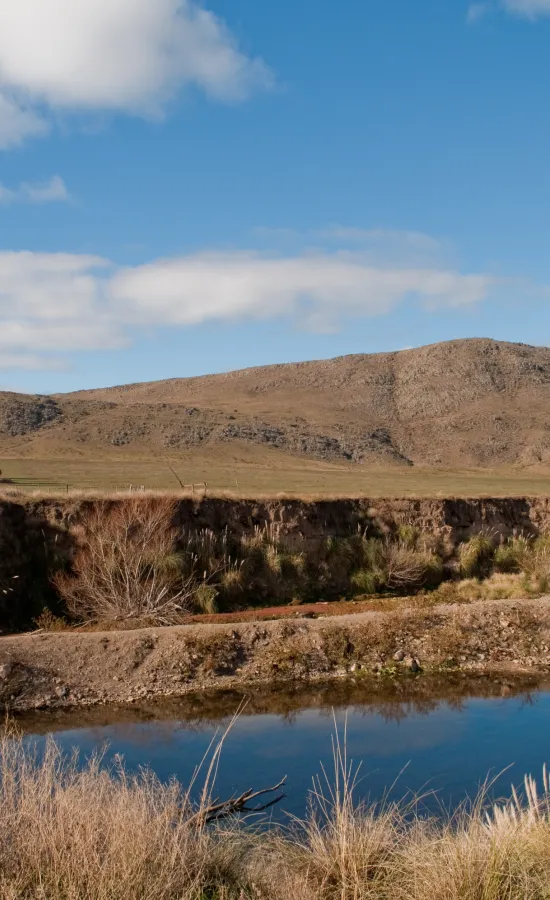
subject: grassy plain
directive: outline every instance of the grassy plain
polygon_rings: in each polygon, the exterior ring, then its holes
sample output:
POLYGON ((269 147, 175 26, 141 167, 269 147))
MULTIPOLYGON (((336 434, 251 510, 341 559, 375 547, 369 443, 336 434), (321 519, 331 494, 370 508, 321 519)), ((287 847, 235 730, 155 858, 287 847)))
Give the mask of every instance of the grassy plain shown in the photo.
POLYGON ((534 496, 550 494, 550 473, 542 471, 516 470, 450 470, 415 468, 383 468, 354 465, 336 465, 307 460, 298 461, 274 452, 267 462, 262 463, 224 460, 204 454, 190 454, 184 458, 167 460, 160 458, 100 458, 91 460, 82 458, 2 458, 0 462, 3 477, 36 480, 44 483, 44 490, 57 492, 49 483, 69 484, 70 489, 108 491, 143 486, 147 489, 178 492, 180 488, 178 478, 185 484, 206 482, 210 494, 228 492, 250 497, 286 495, 351 497, 359 495, 378 497, 534 496))

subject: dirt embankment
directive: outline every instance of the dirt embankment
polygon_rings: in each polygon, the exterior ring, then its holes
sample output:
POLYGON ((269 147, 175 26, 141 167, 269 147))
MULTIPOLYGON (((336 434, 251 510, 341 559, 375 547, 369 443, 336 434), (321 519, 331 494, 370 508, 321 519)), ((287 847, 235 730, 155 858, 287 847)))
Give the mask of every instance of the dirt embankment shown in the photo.
MULTIPOLYGON (((452 499, 374 499, 370 498, 308 501, 297 499, 274 499, 262 500, 213 497, 200 500, 185 498, 177 502, 176 524, 187 530, 210 529, 217 533, 227 529, 238 535, 252 534, 255 528, 276 527, 280 538, 290 543, 317 542, 330 536, 344 537, 362 527, 372 526, 382 531, 390 531, 400 524, 407 523, 423 532, 443 536, 452 546, 484 528, 504 537, 517 533, 536 534, 550 530, 550 497, 532 497, 452 499)), ((21 502, 0 501, 0 517, 5 527, 11 525, 48 527, 54 529, 76 523, 91 505, 106 501, 84 500, 68 498, 21 502)), ((123 498, 112 503, 125 503, 123 498)))
POLYGON ((182 695, 190 691, 288 681, 303 682, 346 677, 409 677, 431 671, 497 672, 502 670, 533 673, 550 671, 550 596, 538 600, 482 602, 461 606, 362 614, 335 618, 224 625, 193 625, 101 633, 43 633, 5 637, 0 642, 0 703, 6 709, 19 710, 59 706, 89 705, 112 702, 131 702, 153 697, 182 695))
MULTIPOLYGON (((183 546, 191 534, 200 535, 208 532, 236 543, 263 532, 274 535, 278 544, 285 551, 302 555, 312 573, 318 570, 327 538, 347 538, 360 532, 375 535, 396 534, 402 525, 411 526, 424 536, 436 538, 443 548, 442 555, 451 557, 458 543, 482 530, 492 534, 496 540, 516 534, 536 535, 550 532, 550 498, 535 497, 494 499, 351 499, 311 502, 286 499, 254 501, 222 498, 180 499, 176 501, 173 524, 183 546)), ((63 603, 53 587, 54 575, 61 570, 70 574, 80 525, 93 506, 100 505, 104 509, 133 502, 127 499, 58 499, 18 501, 0 500, 0 630, 7 631, 28 629, 46 607, 59 616, 64 614, 63 603)), ((238 594, 238 608, 264 606, 288 601, 287 596, 275 597, 268 580, 261 586, 257 578, 246 595, 238 594)), ((316 591, 311 587, 301 599, 313 600, 342 597, 347 591, 346 577, 334 578, 316 591)), ((155 503, 173 505, 173 498, 156 498, 155 503)), ((143 503, 152 502, 145 496, 143 503)))

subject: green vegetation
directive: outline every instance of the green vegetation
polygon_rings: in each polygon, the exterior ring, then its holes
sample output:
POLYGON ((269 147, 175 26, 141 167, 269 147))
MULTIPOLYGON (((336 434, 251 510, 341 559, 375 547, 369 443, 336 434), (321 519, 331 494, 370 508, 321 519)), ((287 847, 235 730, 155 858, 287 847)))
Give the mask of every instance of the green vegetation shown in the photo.
POLYGON ((487 597, 502 598, 542 594, 550 584, 550 539, 517 537, 498 544, 491 535, 480 532, 454 549, 406 524, 381 536, 373 525, 344 537, 330 537, 320 541, 287 544, 276 525, 255 528, 252 532, 220 531, 204 528, 194 531, 177 528, 177 504, 162 498, 129 498, 122 503, 96 502, 83 514, 72 532, 76 548, 67 558, 64 570, 53 576, 62 612, 75 622, 172 624, 190 613, 214 613, 265 606, 284 605, 370 595, 382 597, 419 595, 427 604, 441 601, 460 602, 487 597))
POLYGON ((77 756, 66 757, 51 739, 43 756, 16 737, 5 736, 0 742, 0 895, 7 900, 190 900, 399 900, 546 900, 550 894, 550 785, 545 771, 540 794, 532 777, 525 778, 524 792, 514 792, 510 800, 491 805, 484 795, 452 816, 428 817, 419 798, 403 803, 359 804, 355 800, 359 772, 348 761, 345 747, 334 741, 334 773, 315 780, 306 817, 286 827, 257 829, 236 816, 211 822, 214 773, 221 744, 206 763, 205 784, 182 788, 175 780, 165 785, 147 770, 131 776, 120 760, 108 769, 98 755, 81 764, 77 756))
POLYGON ((494 546, 489 536, 485 534, 481 533, 472 537, 466 542, 459 546, 459 569, 461 576, 465 578, 478 577, 482 577, 490 572, 494 551, 494 546))

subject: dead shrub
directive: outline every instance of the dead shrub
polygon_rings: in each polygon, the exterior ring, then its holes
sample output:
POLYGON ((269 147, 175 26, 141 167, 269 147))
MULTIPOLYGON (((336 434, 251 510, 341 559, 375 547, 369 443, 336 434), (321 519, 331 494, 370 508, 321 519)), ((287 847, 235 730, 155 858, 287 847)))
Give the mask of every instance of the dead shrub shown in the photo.
POLYGON ((162 623, 174 622, 188 609, 197 586, 193 574, 183 577, 179 558, 175 551, 177 530, 173 525, 174 504, 154 500, 126 499, 121 503, 94 505, 81 521, 79 546, 72 564, 73 575, 62 574, 56 577, 54 582, 70 613, 79 620, 146 618, 162 623))
POLYGON ((412 549, 400 541, 393 543, 388 541, 384 543, 383 556, 383 562, 386 575, 386 583, 388 588, 396 590, 413 589, 425 585, 429 582, 440 581, 442 576, 442 563, 436 555, 425 551, 412 549))
POLYGON ((413 591, 423 587, 429 587, 439 583, 443 576, 443 561, 434 553, 417 547, 413 547, 401 540, 395 541, 388 538, 384 540, 370 539, 364 543, 364 567, 351 575, 351 583, 357 589, 367 594, 376 593, 382 590, 398 592, 413 591))

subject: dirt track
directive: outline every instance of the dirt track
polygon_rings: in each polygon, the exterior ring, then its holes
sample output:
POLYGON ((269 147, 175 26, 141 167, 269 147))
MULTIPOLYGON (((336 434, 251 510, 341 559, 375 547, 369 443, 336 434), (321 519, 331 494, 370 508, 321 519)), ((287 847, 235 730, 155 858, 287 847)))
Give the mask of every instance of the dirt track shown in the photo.
POLYGON ((460 670, 482 672, 505 670, 544 672, 550 671, 550 596, 538 600, 479 602, 464 606, 442 606, 427 610, 397 610, 390 612, 371 612, 312 620, 303 619, 212 625, 191 625, 102 633, 41 633, 4 637, 0 643, 0 702, 4 708, 21 709, 133 701, 158 696, 175 696, 198 690, 277 681, 309 681, 350 676, 409 677, 417 665, 424 671, 460 670), (405 658, 394 662, 395 653, 405 658))

